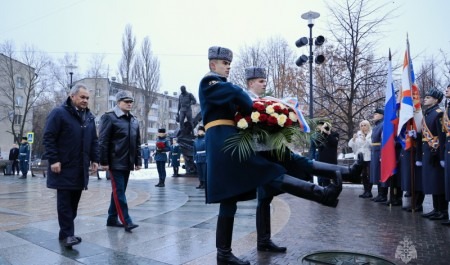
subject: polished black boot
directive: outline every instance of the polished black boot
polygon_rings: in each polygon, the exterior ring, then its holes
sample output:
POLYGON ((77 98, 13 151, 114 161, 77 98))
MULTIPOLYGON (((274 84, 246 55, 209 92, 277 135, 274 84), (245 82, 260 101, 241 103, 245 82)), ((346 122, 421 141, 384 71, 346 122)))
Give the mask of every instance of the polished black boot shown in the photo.
POLYGON ((205 188, 204 183, 204 181, 200 181, 199 187, 198 185, 196 188, 197 189, 204 189, 205 188))
POLYGON ((360 183, 361 179, 361 174, 363 169, 363 165, 364 161, 362 153, 359 153, 357 157, 358 157, 356 161, 350 166, 341 166, 333 164, 325 163, 321 162, 313 161, 312 165, 313 171, 311 172, 315 175, 322 177, 333 179, 335 178, 335 172, 338 171, 340 172, 344 181, 348 181, 354 183, 360 183))
POLYGON ((286 252, 287 248, 285 247, 280 247, 275 244, 271 239, 270 205, 270 201, 261 201, 257 207, 256 216, 257 240, 257 251, 271 252, 280 253, 286 252))
POLYGON ((250 262, 240 259, 233 255, 231 247, 233 229, 234 221, 234 217, 228 217, 218 216, 216 231, 216 237, 217 259, 217 265, 250 265, 250 262))
POLYGON ((342 178, 340 172, 336 170, 336 184, 333 183, 326 187, 321 187, 313 183, 298 179, 293 177, 286 174, 282 176, 282 182, 280 188, 283 191, 296 196, 302 198, 317 202, 330 207, 336 207, 338 203, 338 197, 342 190, 342 178))
POLYGON ((165 185, 164 180, 159 180, 158 184, 154 186, 157 187, 165 187, 165 185))

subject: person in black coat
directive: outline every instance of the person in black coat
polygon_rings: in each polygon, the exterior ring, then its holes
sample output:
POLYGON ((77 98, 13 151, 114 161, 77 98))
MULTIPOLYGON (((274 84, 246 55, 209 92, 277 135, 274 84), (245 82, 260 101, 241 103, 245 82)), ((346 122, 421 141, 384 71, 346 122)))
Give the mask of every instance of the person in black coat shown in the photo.
MULTIPOLYGON (((319 121, 317 127, 318 131, 316 133, 314 139, 312 139, 312 145, 311 150, 313 147, 316 151, 316 155, 315 160, 321 162, 332 164, 337 164, 337 150, 339 139, 339 134, 331 129, 333 128, 330 123, 325 121, 319 121)), ((318 176, 318 184, 324 187, 330 185, 330 179, 324 177, 318 176)))
POLYGON ((128 211, 128 206, 125 194, 131 170, 138 170, 142 167, 141 148, 141 143, 139 123, 135 116, 131 112, 131 110, 134 99, 130 92, 121 90, 115 95, 117 104, 114 108, 103 114, 100 121, 99 140, 100 164, 104 170, 109 171, 112 189, 110 205, 108 211, 108 216, 106 225, 112 227, 124 227, 125 231, 131 233, 131 230, 139 226, 133 223, 128 211))
POLYGON ((13 176, 16 171, 18 176, 20 172, 19 166, 19 162, 18 160, 19 154, 19 149, 17 145, 18 144, 13 144, 13 146, 10 150, 9 156, 9 160, 11 164, 12 168, 12 174, 13 176))
POLYGON ((81 238, 74 235, 74 220, 77 215, 78 204, 83 190, 87 190, 89 179, 89 170, 93 171, 97 171, 99 158, 98 149, 98 141, 95 123, 95 118, 88 108, 89 92, 85 85, 77 84, 70 90, 70 95, 62 105, 53 109, 47 118, 43 136, 43 144, 45 147, 45 156, 48 160, 47 188, 57 189, 57 205, 58 219, 60 228, 59 235, 59 239, 63 241, 64 246, 69 247, 81 243, 81 238))
POLYGON ((422 214, 422 217, 432 220, 444 220, 448 219, 448 204, 445 199, 445 181, 444 172, 445 160, 444 156, 445 148, 445 138, 446 136, 442 124, 443 111, 439 108, 439 104, 442 100, 444 96, 442 92, 434 88, 431 88, 426 92, 423 104, 426 108, 423 119, 424 120, 422 130, 422 151, 423 155, 422 166, 422 182, 424 194, 432 194, 433 210, 427 213, 422 214))
MULTIPOLYGON (((450 102, 447 102, 450 98, 450 85, 448 85, 445 92, 446 101, 446 106, 445 111, 443 117, 443 128, 446 133, 445 146, 445 152, 443 164, 444 164, 445 182, 445 198, 447 207, 448 207, 448 203, 450 200, 450 117, 450 102)), ((450 221, 447 217, 447 220, 443 221, 442 224, 443 225, 450 227, 450 221)))

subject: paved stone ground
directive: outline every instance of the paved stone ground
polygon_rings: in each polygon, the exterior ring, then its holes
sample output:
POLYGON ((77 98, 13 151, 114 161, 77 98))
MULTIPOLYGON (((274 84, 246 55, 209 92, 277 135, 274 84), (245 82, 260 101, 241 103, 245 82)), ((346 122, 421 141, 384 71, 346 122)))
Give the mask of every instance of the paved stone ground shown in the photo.
MULTIPOLYGON (((166 188, 155 188, 157 175, 153 163, 149 169, 139 171, 132 175, 127 192, 127 197, 133 221, 141 226, 127 234, 123 229, 106 227, 106 214, 110 197, 110 182, 91 177, 88 191, 83 192, 76 224, 76 234, 83 238, 83 242, 69 251, 59 244, 55 191, 46 188, 45 179, 41 175, 23 180, 13 176, 0 176, 0 264, 185 264, 194 265, 215 264, 215 227, 219 205, 205 205, 203 191, 195 189, 198 183, 197 178, 187 177, 175 178, 167 177, 166 188)), ((302 264, 303 257, 314 252, 327 250, 350 251, 374 255, 388 260, 396 264, 406 264, 405 260, 394 257, 398 248, 404 249, 402 243, 409 240, 413 245, 418 257, 410 260, 407 264, 450 264, 450 229, 441 225, 438 221, 430 221, 420 217, 418 213, 407 213, 399 207, 389 207, 358 198, 361 191, 361 185, 345 186, 338 207, 334 209, 285 194, 276 198, 272 205, 272 226, 273 240, 281 245, 289 247, 287 253, 279 254, 261 253, 256 251, 255 218, 256 201, 239 203, 233 238, 233 252, 240 257, 250 260, 252 264, 302 264)), ((431 210, 430 199, 428 195, 425 202, 425 211, 431 210)), ((362 264, 361 262, 339 261, 335 264, 362 264)), ((173 170, 167 168, 169 177, 173 170)), ((412 253, 412 248, 406 252, 412 253)))

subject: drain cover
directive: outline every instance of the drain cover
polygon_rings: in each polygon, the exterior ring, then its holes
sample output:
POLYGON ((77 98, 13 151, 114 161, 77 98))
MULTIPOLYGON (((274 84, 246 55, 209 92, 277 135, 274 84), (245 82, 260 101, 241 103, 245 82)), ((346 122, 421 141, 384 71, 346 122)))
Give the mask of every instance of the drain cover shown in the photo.
POLYGON ((378 257, 371 255, 352 252, 334 251, 322 251, 306 255, 302 259, 300 264, 309 265, 395 265, 395 263, 389 261, 383 258, 378 257))

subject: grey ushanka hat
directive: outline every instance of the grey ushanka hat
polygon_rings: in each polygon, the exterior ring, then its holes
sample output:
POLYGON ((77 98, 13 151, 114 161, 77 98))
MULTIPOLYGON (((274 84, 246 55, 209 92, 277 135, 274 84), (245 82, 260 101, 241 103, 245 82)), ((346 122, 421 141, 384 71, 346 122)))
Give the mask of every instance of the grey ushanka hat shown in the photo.
POLYGON ((121 90, 115 95, 117 103, 119 101, 126 100, 126 99, 134 101, 134 99, 131 93, 131 92, 125 90, 121 90))
POLYGON ((245 69, 245 74, 246 80, 254 79, 258 78, 262 78, 266 79, 266 73, 264 68, 256 67, 250 67, 245 69))
POLYGON ((231 50, 227 48, 217 46, 213 46, 209 48, 208 53, 208 59, 211 60, 213 59, 226 60, 230 62, 231 62, 233 58, 233 54, 231 50))

